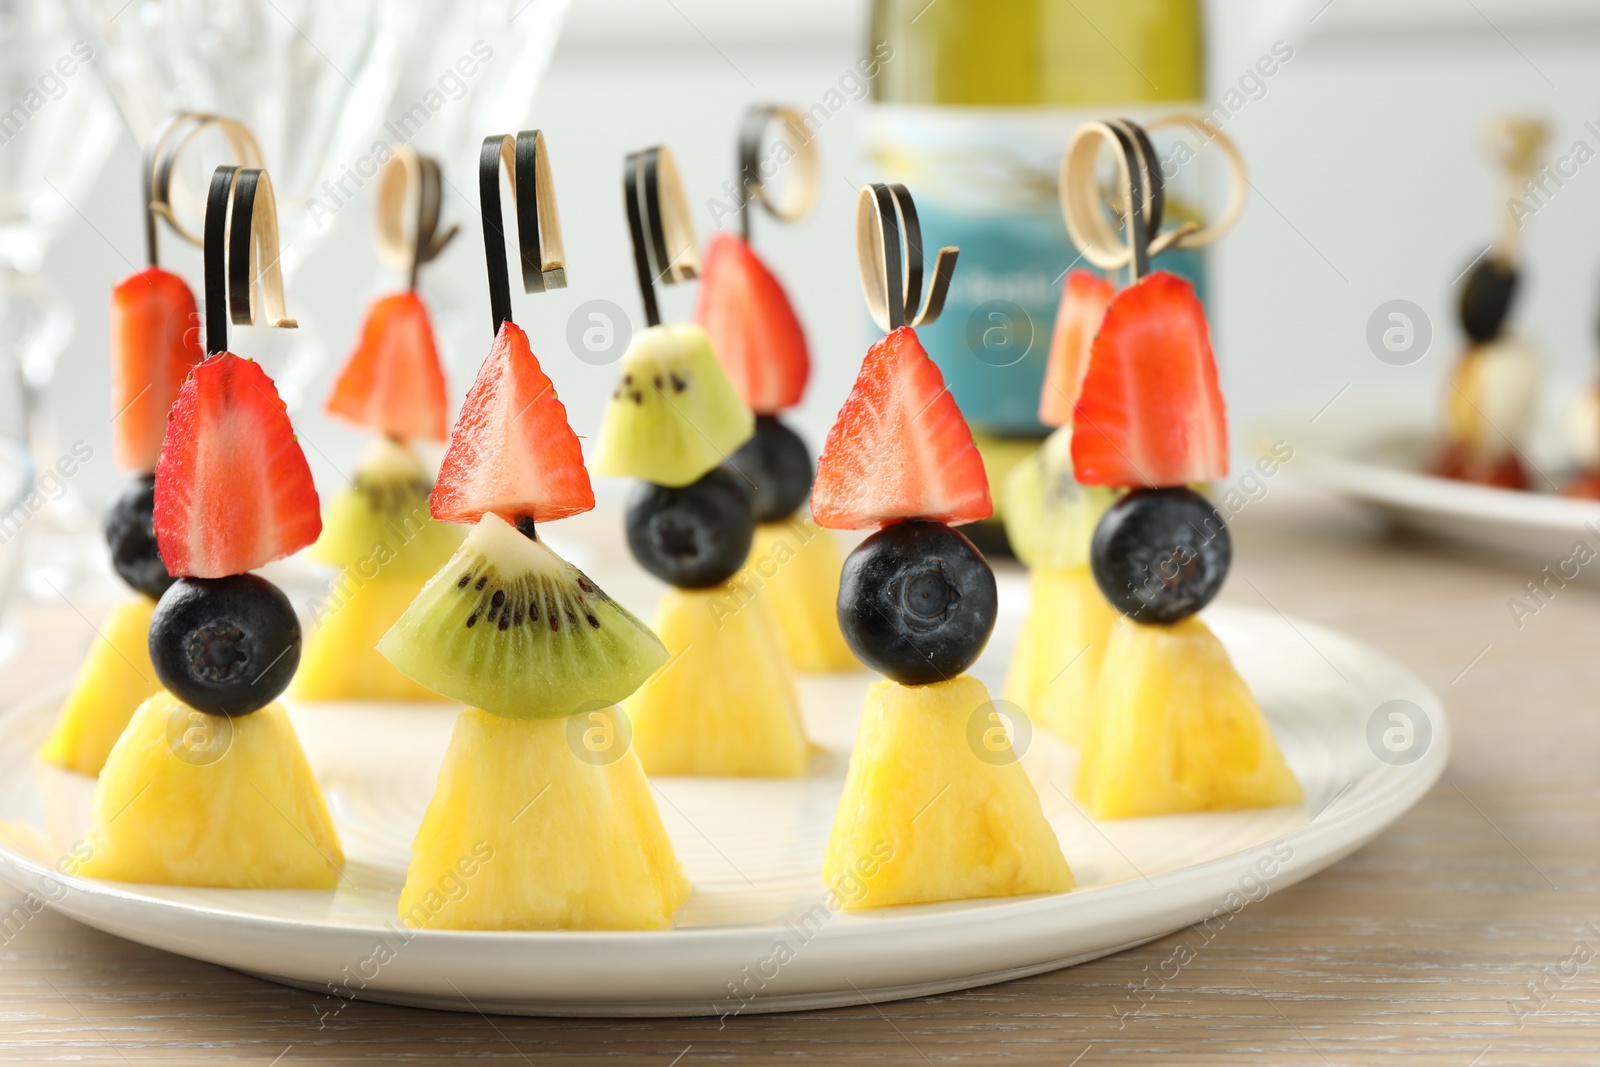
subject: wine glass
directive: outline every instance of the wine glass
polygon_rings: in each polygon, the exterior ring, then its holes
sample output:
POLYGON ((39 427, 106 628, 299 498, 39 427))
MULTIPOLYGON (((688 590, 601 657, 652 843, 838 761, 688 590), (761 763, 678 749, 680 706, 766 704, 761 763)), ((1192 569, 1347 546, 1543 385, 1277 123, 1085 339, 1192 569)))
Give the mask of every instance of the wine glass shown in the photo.
POLYGON ((47 471, 63 456, 45 395, 58 357, 73 332, 67 305, 40 271, 45 254, 94 183, 117 134, 117 114, 90 68, 97 56, 91 45, 79 37, 60 0, 0 0, 0 604, 9 598, 25 538, 46 528, 73 533, 89 525, 88 512, 70 481, 23 500, 35 486, 34 466, 47 471))
MULTIPOLYGON (((355 169, 398 79, 404 35, 413 22, 412 2, 377 0, 69 0, 77 27, 103 55, 97 64, 133 136, 142 146, 175 111, 208 111, 242 122, 255 136, 277 187, 283 274, 290 280, 328 229, 321 210, 331 199, 342 199, 367 181, 355 169)), ((264 337, 256 354, 270 367, 287 403, 295 406, 319 363, 320 346, 309 330, 264 337)), ((208 175, 177 174, 173 200, 196 215, 208 175)))
POLYGON ((377 136, 392 148, 402 142, 440 163, 444 184, 443 207, 446 223, 460 222, 463 232, 421 276, 421 286, 452 378, 472 379, 482 355, 482 253, 477 208, 477 152, 484 136, 524 128, 536 90, 549 63, 570 0, 416 0, 397 18, 401 52, 401 73, 385 112, 386 121, 377 136))

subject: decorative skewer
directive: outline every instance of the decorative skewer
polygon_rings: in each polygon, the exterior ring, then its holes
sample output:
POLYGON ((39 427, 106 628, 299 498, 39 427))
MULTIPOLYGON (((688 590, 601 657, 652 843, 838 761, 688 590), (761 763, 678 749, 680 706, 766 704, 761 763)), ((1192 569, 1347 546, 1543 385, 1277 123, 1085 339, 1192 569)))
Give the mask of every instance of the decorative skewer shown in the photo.
POLYGON ((178 158, 198 134, 211 127, 222 133, 231 147, 234 163, 240 166, 258 168, 264 165, 261 151, 254 137, 242 123, 206 112, 185 111, 174 115, 152 139, 145 152, 141 174, 147 258, 148 266, 159 266, 157 218, 163 218, 181 238, 197 248, 203 246, 203 236, 191 232, 185 227, 171 203, 171 185, 178 158))
POLYGON ((780 105, 755 105, 748 110, 741 124, 738 142, 739 225, 741 237, 748 243, 751 239, 751 203, 759 203, 774 219, 792 224, 802 219, 814 208, 818 193, 820 166, 813 138, 806 132, 802 115, 796 108, 780 105), (795 166, 796 172, 786 196, 779 198, 773 196, 766 182, 761 149, 769 129, 775 124, 780 125, 791 139, 780 142, 789 153, 785 162, 795 166))
POLYGON ((1192 249, 1210 244, 1233 226, 1243 209, 1248 183, 1242 157, 1232 140, 1197 116, 1177 115, 1158 120, 1145 127, 1123 119, 1085 123, 1072 135, 1063 158, 1059 190, 1062 210, 1070 236, 1090 263, 1106 272, 1129 268, 1129 283, 1149 273, 1151 258, 1170 248, 1192 249), (1163 232, 1161 228, 1165 212, 1165 183, 1160 162, 1147 131, 1179 126, 1192 129, 1222 150, 1230 171, 1230 203, 1216 222, 1204 228, 1190 221, 1163 232), (1118 180, 1108 198, 1096 180, 1103 141, 1112 145, 1118 180), (1113 230, 1101 201, 1108 200, 1122 231, 1113 230), (1141 204, 1138 212, 1129 211, 1132 203, 1141 204))
POLYGON ((655 284, 672 285, 699 277, 700 261, 692 223, 675 159, 664 144, 627 155, 624 166, 624 193, 638 282, 648 326, 659 326, 661 322, 655 284))
POLYGON ((922 294, 924 263, 921 229, 915 206, 904 185, 874 183, 861 188, 857 198, 856 231, 858 266, 869 312, 877 326, 887 332, 905 326, 916 327, 933 323, 941 314, 959 253, 958 247, 939 248, 925 300, 922 294))
POLYGON ((564 253, 552 174, 542 131, 536 130, 485 137, 480 153, 479 184, 493 327, 497 333, 503 322, 513 321, 499 179, 499 170, 504 167, 511 182, 517 226, 519 255, 525 293, 534 294, 567 287, 564 253))
POLYGON ((397 148, 380 175, 375 205, 375 238, 380 258, 390 266, 406 272, 409 290, 416 290, 420 267, 438 257, 459 231, 459 224, 453 224, 441 232, 439 228, 442 203, 442 175, 438 161, 403 145, 397 148))

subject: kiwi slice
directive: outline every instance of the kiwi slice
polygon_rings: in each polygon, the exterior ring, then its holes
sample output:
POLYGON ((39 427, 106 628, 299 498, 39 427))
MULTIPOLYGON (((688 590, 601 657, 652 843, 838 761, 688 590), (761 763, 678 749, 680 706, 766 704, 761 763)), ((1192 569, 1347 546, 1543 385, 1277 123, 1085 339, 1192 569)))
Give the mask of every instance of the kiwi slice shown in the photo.
POLYGON ((455 525, 432 520, 428 507, 432 484, 418 457, 404 443, 382 436, 375 441, 358 465, 352 485, 336 494, 325 513, 323 531, 310 551, 314 559, 356 570, 368 581, 378 574, 413 577, 433 572, 460 546, 462 534, 455 525))
POLYGON ((444 696, 508 718, 544 718, 610 706, 631 694, 669 658, 663 644, 645 624, 611 599, 585 575, 545 546, 490 512, 482 518, 443 569, 434 576, 380 642, 377 650, 415 681, 444 696))
POLYGON ((1004 483, 1004 517, 1007 537, 1018 559, 1030 567, 1068 568, 1088 566, 1089 547, 1097 522, 1115 498, 1114 490, 1080 485, 1075 479, 1071 451, 1071 427, 1063 427, 1048 437, 1042 447, 1012 468, 1004 483))
POLYGON ((621 378, 604 414, 593 465, 597 474, 635 478, 670 487, 682 487, 695 482, 721 464, 755 434, 755 420, 714 355, 704 330, 694 325, 653 326, 636 334, 621 362, 621 378))

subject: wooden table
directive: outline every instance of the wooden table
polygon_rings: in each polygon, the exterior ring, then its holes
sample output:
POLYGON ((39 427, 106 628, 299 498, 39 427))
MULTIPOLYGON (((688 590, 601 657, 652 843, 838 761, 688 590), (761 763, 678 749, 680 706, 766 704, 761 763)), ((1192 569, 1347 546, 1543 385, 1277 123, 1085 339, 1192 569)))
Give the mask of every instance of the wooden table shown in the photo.
MULTIPOLYGON (((1355 1064, 1393 1061, 1461 1066, 1600 1063, 1600 740, 1600 590, 1570 584, 1519 629, 1505 604, 1539 568, 1451 558, 1434 546, 1391 537, 1343 505, 1274 489, 1235 518, 1237 564, 1225 597, 1325 623, 1391 652, 1443 694, 1457 733, 1446 779, 1382 838, 1327 871, 1246 908, 1131 1017, 1132 991, 1183 943, 1202 945, 1192 929, 1107 959, 1023 981, 920 1000, 791 1015, 656 1021, 569 1021, 456 1014, 355 1003, 319 1031, 312 996, 116 939, 46 912, 0 950, 0 1063, 179 1064, 435 1063, 439 1062, 708 1064, 758 1061, 928 1063, 956 1061, 1052 1063, 1355 1064)), ((12 699, 80 654, 75 646, 39 651, 0 678, 0 699, 12 699)), ((58 608, 36 607, 40 630, 58 608)))

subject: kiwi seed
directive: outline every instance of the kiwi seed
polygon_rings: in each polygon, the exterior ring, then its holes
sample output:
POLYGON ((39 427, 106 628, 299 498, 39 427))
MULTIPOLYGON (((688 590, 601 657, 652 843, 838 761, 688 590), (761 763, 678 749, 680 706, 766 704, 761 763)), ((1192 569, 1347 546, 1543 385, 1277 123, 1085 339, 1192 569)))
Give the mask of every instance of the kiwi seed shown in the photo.
POLYGON ((539 574, 518 575, 503 584, 500 575, 492 568, 476 576, 472 570, 462 575, 453 586, 465 596, 473 598, 473 608, 465 620, 465 628, 473 628, 480 620, 493 624, 500 633, 541 619, 541 608, 552 632, 559 632, 563 617, 568 625, 576 625, 580 617, 594 629, 602 628, 601 620, 589 606, 590 602, 605 602, 609 597, 581 573, 569 584, 549 575, 539 574))

